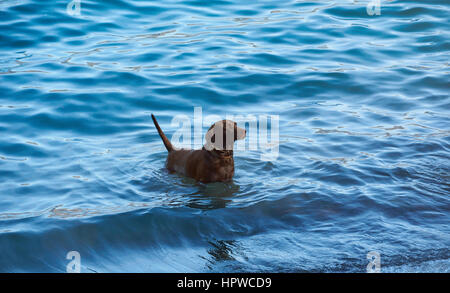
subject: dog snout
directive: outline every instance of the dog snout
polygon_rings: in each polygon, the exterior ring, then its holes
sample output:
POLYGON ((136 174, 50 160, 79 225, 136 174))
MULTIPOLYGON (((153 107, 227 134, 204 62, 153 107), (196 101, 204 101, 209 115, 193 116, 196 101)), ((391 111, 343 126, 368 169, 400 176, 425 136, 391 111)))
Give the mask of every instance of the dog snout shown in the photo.
POLYGON ((246 129, 240 128, 238 126, 237 133, 237 138, 238 140, 243 139, 246 137, 246 131, 247 133, 246 129))

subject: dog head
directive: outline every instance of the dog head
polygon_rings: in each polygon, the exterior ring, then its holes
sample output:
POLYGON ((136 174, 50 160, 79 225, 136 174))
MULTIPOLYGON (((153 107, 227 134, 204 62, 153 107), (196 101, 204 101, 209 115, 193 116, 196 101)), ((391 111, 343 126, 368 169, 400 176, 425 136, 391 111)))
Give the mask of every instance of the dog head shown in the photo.
POLYGON ((236 122, 229 120, 222 120, 215 123, 210 127, 205 136, 206 140, 205 148, 208 150, 214 150, 212 149, 221 150, 233 150, 234 141, 244 139, 246 136, 246 130, 242 128, 238 127, 236 122))

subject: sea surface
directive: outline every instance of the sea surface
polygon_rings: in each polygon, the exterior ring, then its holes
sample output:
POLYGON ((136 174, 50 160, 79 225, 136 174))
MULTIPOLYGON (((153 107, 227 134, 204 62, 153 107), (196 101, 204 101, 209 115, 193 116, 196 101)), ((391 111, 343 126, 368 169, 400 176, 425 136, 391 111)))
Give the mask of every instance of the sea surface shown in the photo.
MULTIPOLYGON (((381 272, 450 272, 450 2, 443 0, 403 1, 380 1, 379 11, 367 1, 266 1, 198 0, 182 1, 80 0, 80 6, 69 0, 0 0, 0 272, 65 272, 71 267, 71 251, 79 252, 81 272, 365 272, 371 266, 368 253, 379 255, 381 272), (149 117, 154 112, 169 138, 181 127, 172 121, 177 117, 194 118, 194 107, 201 107, 202 115, 279 115, 278 157, 272 161, 261 160, 262 148, 235 151, 235 177, 231 183, 201 184, 177 174, 169 174, 164 167, 166 151, 149 117)), ((203 135, 209 125, 203 125, 203 135)))

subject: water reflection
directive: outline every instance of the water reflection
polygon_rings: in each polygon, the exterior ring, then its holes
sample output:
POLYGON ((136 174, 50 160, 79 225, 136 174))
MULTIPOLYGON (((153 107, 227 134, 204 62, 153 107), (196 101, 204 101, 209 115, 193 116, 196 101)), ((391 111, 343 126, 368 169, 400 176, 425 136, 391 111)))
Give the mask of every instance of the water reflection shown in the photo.
POLYGON ((227 183, 218 182, 216 183, 202 184, 200 183, 196 184, 198 191, 188 195, 187 205, 188 207, 206 210, 225 208, 227 204, 232 202, 232 196, 240 192, 240 186, 233 182, 227 183))

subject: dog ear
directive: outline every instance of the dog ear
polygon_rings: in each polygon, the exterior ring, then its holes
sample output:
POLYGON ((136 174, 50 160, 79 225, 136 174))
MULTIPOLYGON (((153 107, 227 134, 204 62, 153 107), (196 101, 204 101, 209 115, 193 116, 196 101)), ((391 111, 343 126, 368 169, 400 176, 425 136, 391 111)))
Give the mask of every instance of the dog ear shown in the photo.
POLYGON ((215 125, 214 123, 208 130, 205 136, 206 143, 204 145, 207 150, 211 150, 214 149, 215 138, 215 134, 213 129, 215 125))
POLYGON ((215 143, 215 131, 214 133, 213 129, 215 126, 215 124, 213 124, 208 130, 208 132, 211 131, 213 132, 210 132, 214 134, 210 137, 210 141, 213 143, 215 143))
POLYGON ((210 127, 205 136, 206 140, 205 148, 209 150, 213 149, 222 150, 232 150, 234 141, 235 141, 234 136, 235 138, 234 131, 234 127, 230 125, 227 125, 227 120, 223 120, 215 123, 210 127), (227 136, 232 135, 228 139, 231 141, 227 141, 227 136))

